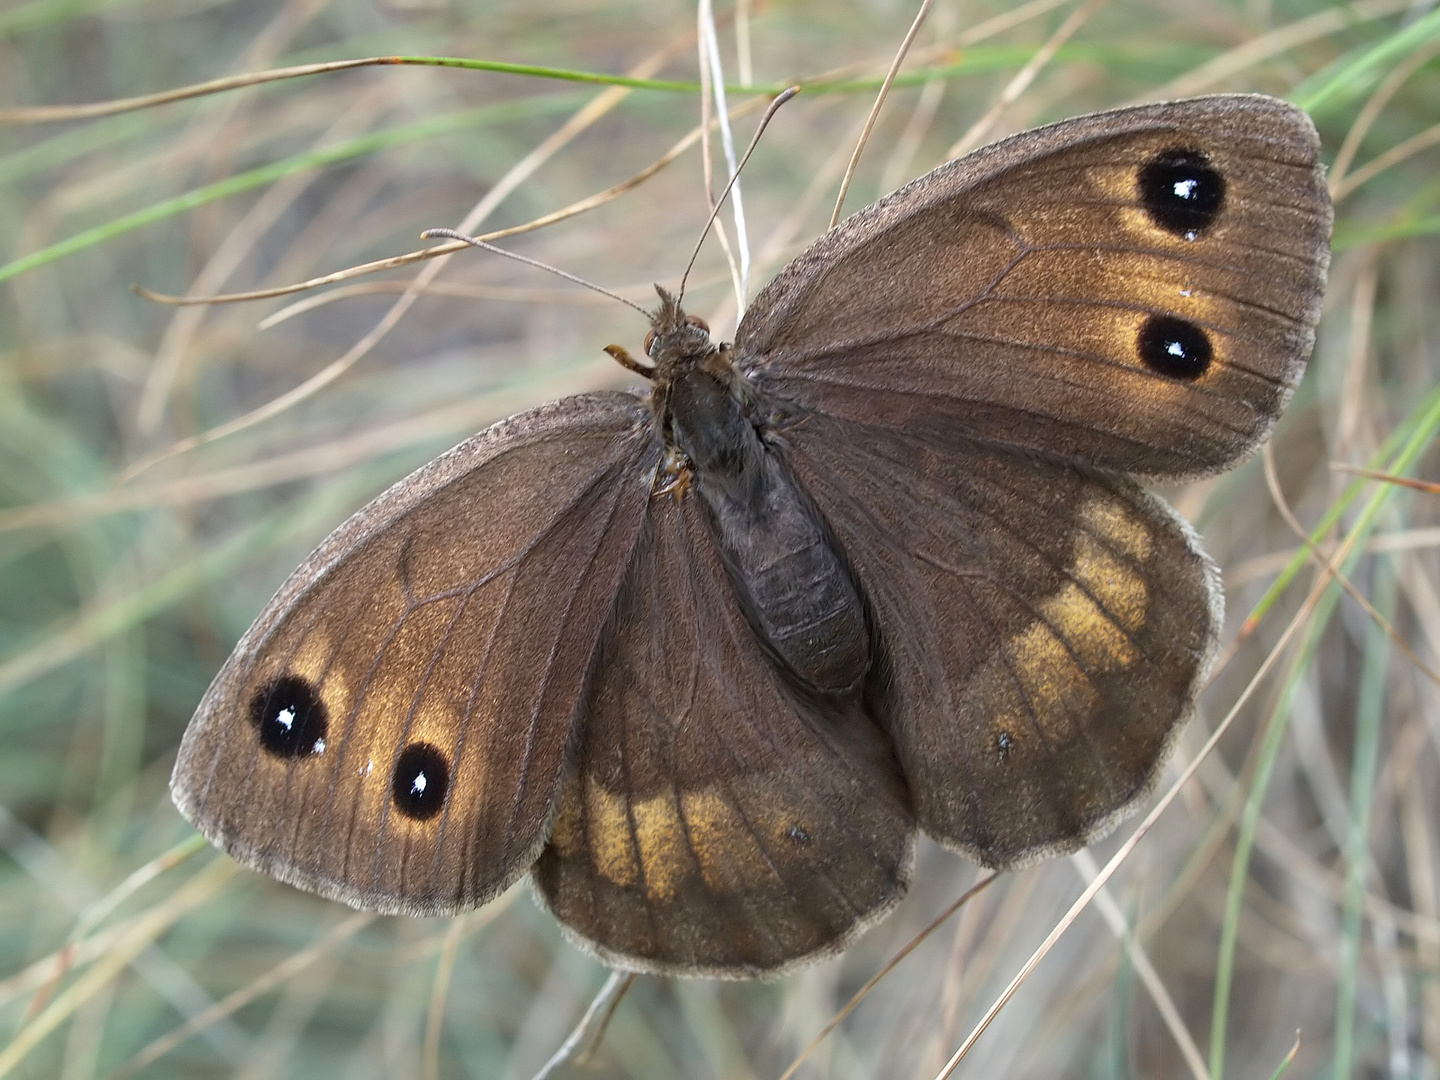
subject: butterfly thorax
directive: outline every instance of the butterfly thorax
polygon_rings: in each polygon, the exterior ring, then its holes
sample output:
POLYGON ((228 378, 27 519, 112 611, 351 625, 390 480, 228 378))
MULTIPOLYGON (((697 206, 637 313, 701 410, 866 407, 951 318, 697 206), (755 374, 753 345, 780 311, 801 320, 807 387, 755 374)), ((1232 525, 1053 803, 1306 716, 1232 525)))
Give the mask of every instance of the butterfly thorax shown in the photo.
POLYGON ((859 691, 871 666, 870 630, 860 590, 831 532, 785 460, 782 449, 763 420, 772 411, 733 362, 730 347, 713 343, 704 324, 686 317, 676 301, 661 290, 662 306, 655 316, 648 351, 654 366, 656 425, 678 473, 666 486, 676 498, 699 497, 744 613, 773 660, 806 689, 828 696, 859 691))

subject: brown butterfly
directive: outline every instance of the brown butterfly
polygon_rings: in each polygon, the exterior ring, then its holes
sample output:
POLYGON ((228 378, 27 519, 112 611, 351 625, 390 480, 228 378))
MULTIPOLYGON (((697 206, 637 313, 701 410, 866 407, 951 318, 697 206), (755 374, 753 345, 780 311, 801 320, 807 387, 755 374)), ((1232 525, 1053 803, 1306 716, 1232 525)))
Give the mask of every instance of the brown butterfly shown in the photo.
POLYGON ((1293 106, 1262 96, 1215 96, 1095 114, 1023 133, 940 167, 831 229, 762 290, 730 343, 719 344, 664 291, 647 342, 649 388, 563 399, 493 426, 401 481, 339 528, 286 582, 222 668, 186 732, 171 783, 175 802, 206 836, 245 864, 326 896, 378 911, 436 915, 482 905, 529 871, 544 902, 580 942, 621 968, 722 976, 764 975, 834 952, 896 904, 910 879, 917 830, 989 867, 1011 868, 1083 846, 1107 832, 1149 791, 1194 700, 1221 625, 1219 576, 1188 525, 1133 478, 1183 479, 1228 468, 1263 441, 1304 370, 1320 308, 1332 215, 1311 121, 1293 106))

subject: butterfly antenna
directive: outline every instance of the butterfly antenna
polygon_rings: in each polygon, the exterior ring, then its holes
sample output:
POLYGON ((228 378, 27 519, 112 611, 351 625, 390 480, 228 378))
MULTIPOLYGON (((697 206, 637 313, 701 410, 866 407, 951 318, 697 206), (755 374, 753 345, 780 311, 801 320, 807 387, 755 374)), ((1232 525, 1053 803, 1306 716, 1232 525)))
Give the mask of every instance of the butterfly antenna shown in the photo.
POLYGON ((516 260, 549 272, 625 304, 650 319, 651 313, 638 304, 599 285, 538 260, 501 248, 479 239, 448 228, 431 228, 422 232, 421 237, 425 239, 446 238, 463 242, 499 255, 516 260))
POLYGON ((727 197, 769 123, 779 108, 801 91, 799 85, 792 85, 775 97, 762 116, 752 139, 745 153, 716 201, 715 206, 700 235, 682 277, 677 303, 683 300, 686 282, 705 239, 727 197))

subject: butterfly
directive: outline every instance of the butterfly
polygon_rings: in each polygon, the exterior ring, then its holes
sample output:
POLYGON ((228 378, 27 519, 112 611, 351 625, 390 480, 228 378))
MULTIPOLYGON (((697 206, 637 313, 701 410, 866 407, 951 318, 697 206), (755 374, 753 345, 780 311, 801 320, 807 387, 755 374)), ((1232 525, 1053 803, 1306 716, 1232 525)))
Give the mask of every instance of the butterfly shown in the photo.
POLYGON ((486 903, 525 874, 570 935, 609 963, 628 969, 728 977, 770 975, 839 950, 898 903, 912 875, 917 832, 988 867, 1015 868, 1084 846, 1109 831, 1151 790, 1196 697, 1222 623, 1220 577, 1189 525, 1138 481, 1191 479, 1232 466, 1263 442, 1305 369, 1323 296, 1332 216, 1314 127, 1302 111, 1268 96, 1220 95, 1099 113, 1024 132, 939 167, 827 231, 765 287, 724 344, 659 287, 639 390, 566 397, 492 426, 402 480, 343 524, 285 582, 219 672, 185 733, 171 783, 176 806, 211 840, 244 864, 325 896, 377 911, 443 915, 486 903))

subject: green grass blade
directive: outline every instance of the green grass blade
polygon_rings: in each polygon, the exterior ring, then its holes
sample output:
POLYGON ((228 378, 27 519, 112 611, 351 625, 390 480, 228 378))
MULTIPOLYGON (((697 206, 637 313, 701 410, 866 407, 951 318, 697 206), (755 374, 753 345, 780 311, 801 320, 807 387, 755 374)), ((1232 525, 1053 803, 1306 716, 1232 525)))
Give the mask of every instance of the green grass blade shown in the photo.
POLYGON ((573 95, 550 95, 545 97, 474 109, 387 129, 258 167, 162 201, 81 232, 0 266, 1 282, 130 232, 230 196, 262 187, 294 173, 317 169, 373 154, 386 149, 471 128, 555 112, 574 107, 573 95))
MULTIPOLYGON (((1245 882, 1264 800, 1287 726, 1290 710, 1304 672, 1314 656, 1324 630, 1337 603, 1342 588, 1333 580, 1322 596, 1295 656, 1286 670, 1286 680, 1275 705, 1265 723, 1251 789, 1243 809, 1233 857, 1217 959, 1209 1065, 1213 1080, 1223 1079, 1229 1005, 1245 882)), ((1433 393, 1412 413, 1418 421, 1410 426, 1410 436, 1383 471, 1404 476, 1440 431, 1440 394, 1433 393)), ((1339 572, 1348 575, 1364 553, 1364 545, 1380 514, 1400 489, 1395 485, 1383 484, 1371 494, 1350 531, 1356 542, 1339 572)))
POLYGON ((1303 83, 1293 91, 1292 100, 1307 112, 1316 113, 1339 104, 1341 96, 1349 96, 1365 86, 1377 71, 1387 66, 1392 66, 1397 60, 1440 35, 1440 11, 1434 11, 1408 26, 1398 30, 1340 67, 1313 88, 1303 83))
POLYGON ((1343 252, 1367 245, 1408 239, 1440 233, 1440 215, 1418 217, 1408 214, 1403 214, 1396 220, 1380 225, 1345 222, 1338 226, 1332 245, 1334 251, 1343 252))
MULTIPOLYGON (((1401 446, 1409 447, 1426 426, 1440 421, 1440 386, 1429 392, 1419 405, 1396 428, 1367 462, 1366 467, 1373 471, 1387 471, 1386 464, 1401 446)), ((1302 546, 1252 610, 1245 623, 1246 627, 1253 626, 1265 616, 1300 571, 1311 561, 1310 551, 1302 546)), ((1348 508, 1373 481, 1357 480, 1348 485, 1327 510, 1309 536, 1312 543, 1321 544, 1339 522, 1348 508)), ((1404 458, 1408 464, 1414 460, 1411 456, 1404 458)))
MULTIPOLYGON (((1348 1080, 1352 1074, 1357 984, 1360 954, 1366 872, 1370 862, 1369 844, 1371 812, 1378 761, 1391 642, 1387 631, 1372 619, 1368 627, 1355 716, 1350 793, 1350 819, 1345 856, 1346 872, 1341 927, 1333 1069, 1334 1080, 1348 1080)), ((1393 559, 1381 559, 1376 562, 1372 602, 1381 616, 1390 621, 1395 609, 1397 580, 1393 559)))

